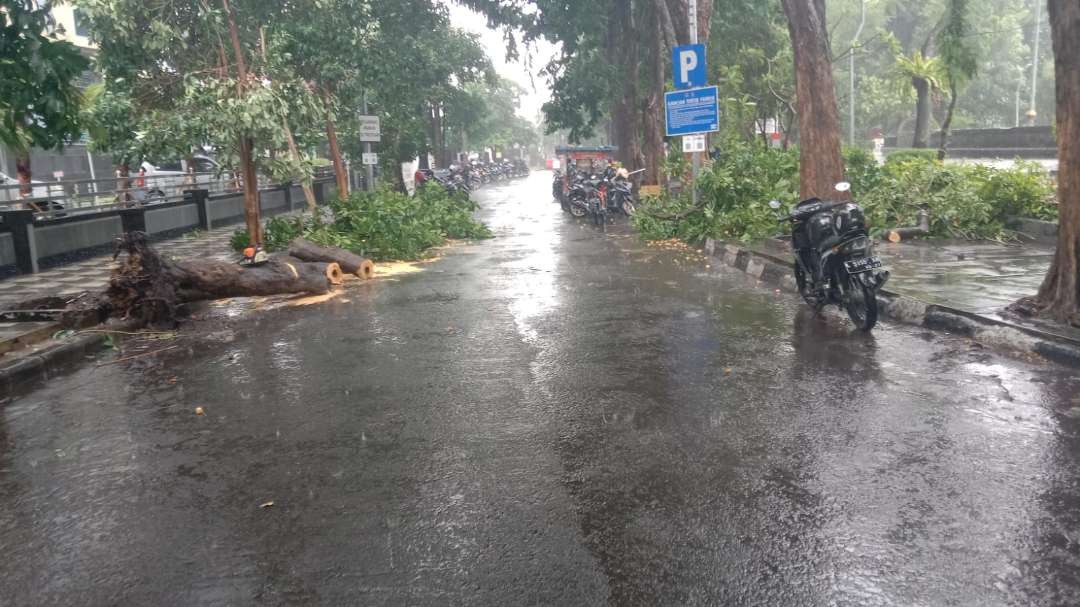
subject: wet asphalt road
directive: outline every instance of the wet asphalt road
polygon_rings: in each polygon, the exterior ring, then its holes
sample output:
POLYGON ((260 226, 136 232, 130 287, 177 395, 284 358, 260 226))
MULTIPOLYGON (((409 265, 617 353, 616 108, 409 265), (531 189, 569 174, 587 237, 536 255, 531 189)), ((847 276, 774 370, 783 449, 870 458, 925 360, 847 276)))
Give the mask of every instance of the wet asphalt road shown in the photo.
POLYGON ((0 404, 0 605, 482 604, 973 605, 1080 605, 1080 379, 1056 367, 1002 358, 955 339, 886 323, 870 337, 852 334, 842 317, 813 318, 795 299, 683 254, 643 247, 622 228, 606 236, 568 220, 549 199, 547 174, 488 190, 479 195, 496 240, 458 247, 420 273, 351 286, 344 297, 314 306, 271 311, 188 332, 177 349, 157 357, 100 367, 90 363, 0 404))

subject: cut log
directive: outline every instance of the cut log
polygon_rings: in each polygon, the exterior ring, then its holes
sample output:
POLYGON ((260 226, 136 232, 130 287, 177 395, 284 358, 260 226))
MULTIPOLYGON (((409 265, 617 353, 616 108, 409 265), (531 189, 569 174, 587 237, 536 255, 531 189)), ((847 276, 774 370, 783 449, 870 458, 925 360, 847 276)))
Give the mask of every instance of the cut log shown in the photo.
POLYGON ((125 251, 128 255, 113 273, 106 294, 114 315, 139 320, 149 325, 175 321, 180 305, 189 302, 213 299, 295 293, 325 294, 330 290, 327 268, 318 264, 290 262, 275 258, 260 266, 242 266, 227 261, 205 260, 174 261, 161 257, 147 242, 146 235, 140 232, 129 232, 117 239, 116 256, 125 251))
POLYGON ((330 282, 331 285, 340 285, 344 283, 344 273, 338 263, 334 262, 311 262, 288 255, 283 255, 276 258, 284 262, 294 265, 302 265, 315 267, 317 271, 322 272, 330 282))
POLYGON ((363 279, 370 279, 374 273, 374 264, 369 260, 344 249, 336 247, 328 247, 315 244, 302 238, 297 238, 290 243, 288 254, 295 258, 311 262, 337 262, 343 271, 357 276, 363 279))
POLYGON ((898 243, 905 239, 928 235, 929 231, 920 227, 907 227, 905 228, 898 228, 891 230, 887 233, 887 240, 893 243, 898 243))

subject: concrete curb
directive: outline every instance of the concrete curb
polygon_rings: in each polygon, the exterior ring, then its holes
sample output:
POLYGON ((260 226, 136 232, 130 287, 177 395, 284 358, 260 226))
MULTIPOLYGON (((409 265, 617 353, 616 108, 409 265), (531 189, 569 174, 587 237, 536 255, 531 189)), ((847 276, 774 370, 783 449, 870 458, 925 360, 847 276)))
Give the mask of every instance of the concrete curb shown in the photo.
MULTIPOLYGON (((944 306, 925 302, 883 289, 878 293, 879 311, 882 317, 895 321, 963 336, 995 349, 1034 354, 1060 364, 1080 368, 1080 341, 1063 336, 944 306)), ((727 265, 744 272, 766 283, 797 293, 791 262, 746 246, 718 242, 710 239, 705 244, 706 252, 720 259, 727 265)))
POLYGON ((21 385, 37 379, 46 379, 67 371, 67 365, 80 360, 88 354, 101 349, 107 337, 106 333, 83 333, 64 339, 35 352, 19 356, 0 364, 0 397, 8 395, 21 385))

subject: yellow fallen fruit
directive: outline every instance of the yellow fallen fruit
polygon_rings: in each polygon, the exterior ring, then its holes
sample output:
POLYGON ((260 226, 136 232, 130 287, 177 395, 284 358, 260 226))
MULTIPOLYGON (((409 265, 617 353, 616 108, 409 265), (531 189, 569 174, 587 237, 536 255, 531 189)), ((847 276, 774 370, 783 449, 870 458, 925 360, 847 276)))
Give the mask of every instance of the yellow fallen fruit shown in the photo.
POLYGON ((201 406, 197 406, 195 409, 195 414, 199 416, 201 416, 205 414, 204 408, 201 406))

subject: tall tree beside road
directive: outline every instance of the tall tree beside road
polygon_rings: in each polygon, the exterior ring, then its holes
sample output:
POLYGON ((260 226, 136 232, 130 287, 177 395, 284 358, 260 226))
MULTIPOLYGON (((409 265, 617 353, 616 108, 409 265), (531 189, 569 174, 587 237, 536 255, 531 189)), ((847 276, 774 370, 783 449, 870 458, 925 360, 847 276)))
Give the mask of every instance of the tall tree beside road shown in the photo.
POLYGON ((30 151, 34 146, 46 149, 58 148, 82 135, 79 123, 80 94, 73 82, 90 64, 74 45, 58 37, 51 16, 52 3, 29 0, 0 0, 0 123, 0 143, 16 152, 17 176, 22 194, 29 195, 31 178, 30 151))
POLYGON ((803 199, 814 197, 829 198, 835 196, 834 185, 843 179, 844 171, 840 140, 840 128, 826 24, 825 0, 781 0, 788 20, 794 55, 796 86, 796 103, 799 120, 800 147, 800 194, 803 199))
POLYGON ((1076 0, 1047 0, 1053 41, 1057 108, 1056 113, 1059 166, 1058 183, 1059 221, 1057 249, 1047 275, 1037 295, 1033 298, 1022 300, 1013 308, 1023 312, 1043 314, 1080 327, 1080 3, 1076 0))
POLYGON ((971 42, 969 7, 968 0, 948 0, 944 24, 939 37, 942 61, 950 96, 948 107, 941 129, 938 153, 938 159, 944 161, 947 155, 948 140, 956 110, 959 90, 975 75, 978 68, 976 52, 971 42))

